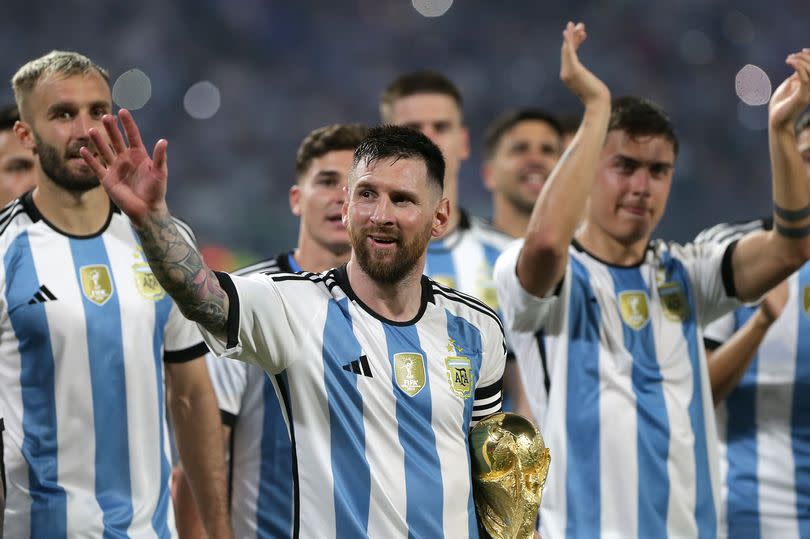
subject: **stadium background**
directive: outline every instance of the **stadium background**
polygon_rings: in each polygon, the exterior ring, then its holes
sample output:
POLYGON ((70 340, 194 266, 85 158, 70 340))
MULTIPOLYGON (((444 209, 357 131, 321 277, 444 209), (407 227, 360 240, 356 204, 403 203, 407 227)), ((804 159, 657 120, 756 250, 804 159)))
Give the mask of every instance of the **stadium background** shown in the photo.
MULTIPOLYGON (((490 120, 508 107, 534 105, 562 114, 577 114, 580 108, 558 80, 560 34, 566 19, 586 21, 590 38, 582 51, 583 60, 608 83, 614 95, 635 94, 651 98, 669 110, 682 142, 668 213, 655 235, 684 241, 709 224, 752 217, 769 211, 766 106, 748 107, 735 94, 735 75, 746 64, 758 65, 778 84, 789 72, 783 60, 788 53, 810 44, 810 0, 743 0, 613 1, 457 0, 442 17, 424 17, 409 0, 142 0, 135 2, 80 0, 4 1, 0 17, 0 76, 7 82, 22 63, 54 48, 82 51, 109 70, 112 84, 122 74, 137 67, 151 82, 151 98, 135 115, 150 146, 159 136, 169 139, 170 203, 174 213, 190 222, 202 245, 220 244, 235 252, 239 264, 291 247, 297 239, 297 224, 286 203, 298 143, 311 129, 328 123, 358 121, 372 124, 378 121, 377 100, 384 86, 400 72, 427 67, 445 72, 462 90, 473 152, 461 171, 461 203, 475 214, 489 216, 491 204, 479 176, 482 132, 490 120), (186 93, 199 81, 210 81, 219 91, 219 100, 194 99, 186 93)), ((413 0, 436 9, 449 0, 413 0)), ((1 102, 13 100, 8 83, 0 93, 1 102)))

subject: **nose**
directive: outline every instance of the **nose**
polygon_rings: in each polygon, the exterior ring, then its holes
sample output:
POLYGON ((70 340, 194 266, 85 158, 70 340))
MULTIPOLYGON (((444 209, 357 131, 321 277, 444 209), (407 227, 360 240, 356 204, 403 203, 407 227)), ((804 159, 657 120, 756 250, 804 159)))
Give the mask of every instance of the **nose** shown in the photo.
POLYGON ((631 191, 635 194, 644 195, 648 195, 650 191, 650 185, 651 177, 649 171, 643 167, 639 167, 631 177, 631 191))
POLYGON ((98 122, 88 114, 83 112, 76 115, 73 125, 74 129, 74 138, 79 139, 89 139, 88 131, 91 127, 95 127, 98 122))
POLYGON ((374 207, 370 219, 373 224, 377 226, 389 226, 393 224, 393 218, 392 205, 387 197, 380 197, 374 207))

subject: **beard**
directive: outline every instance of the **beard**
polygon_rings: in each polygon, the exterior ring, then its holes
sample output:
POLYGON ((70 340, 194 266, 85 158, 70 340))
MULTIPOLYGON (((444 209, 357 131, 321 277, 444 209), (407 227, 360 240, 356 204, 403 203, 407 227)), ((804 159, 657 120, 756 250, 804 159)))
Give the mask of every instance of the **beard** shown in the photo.
POLYGON ((402 281, 413 269, 417 264, 420 258, 424 254, 431 237, 431 225, 429 224, 410 241, 406 242, 400 237, 396 239, 395 243, 397 247, 396 251, 390 254, 369 247, 366 241, 368 234, 376 232, 385 233, 385 230, 377 230, 357 231, 350 225, 348 229, 353 250, 360 268, 375 281, 384 285, 393 285, 402 281))
POLYGON ((89 144, 76 143, 68 147, 64 155, 60 156, 56 148, 44 142, 38 135, 34 133, 36 152, 39 157, 41 167, 45 175, 58 186, 68 191, 76 193, 83 193, 99 186, 100 182, 88 165, 86 174, 74 173, 69 170, 66 160, 75 157, 80 157, 79 149, 89 144))

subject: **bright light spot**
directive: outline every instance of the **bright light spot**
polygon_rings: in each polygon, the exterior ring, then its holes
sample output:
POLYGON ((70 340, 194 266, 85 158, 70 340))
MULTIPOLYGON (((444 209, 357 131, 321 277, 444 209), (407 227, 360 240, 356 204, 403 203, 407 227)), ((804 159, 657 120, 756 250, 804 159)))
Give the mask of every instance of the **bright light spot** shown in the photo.
POLYGON ((217 87, 208 81, 200 81, 191 86, 186 93, 184 99, 184 107, 188 114, 196 119, 208 119, 214 116, 220 107, 221 101, 220 93, 217 87))
POLYGON ((112 100, 120 107, 135 110, 142 108, 148 102, 151 97, 151 82, 148 76, 142 71, 138 69, 131 69, 120 75, 115 82, 112 89, 112 100))
POLYGON ((735 88, 737 96, 746 104, 752 106, 758 106, 767 104, 770 98, 772 89, 771 81, 766 73, 760 68, 754 65, 748 64, 741 69, 737 74, 735 80, 735 88))
POLYGON ((754 40, 755 28, 751 20, 744 14, 736 10, 732 10, 724 17, 723 24, 723 29, 726 36, 730 41, 736 44, 746 44, 754 40))
POLYGON ((680 42, 680 53, 685 62, 694 65, 705 65, 710 63, 714 58, 714 46, 710 38, 704 33, 695 29, 686 31, 682 36, 680 42))
POLYGON ((742 102, 739 101, 737 114, 740 124, 749 129, 755 131, 760 131, 768 128, 768 113, 766 108, 749 106, 742 102))
POLYGON ((412 0, 413 7, 422 15, 426 17, 438 17, 444 15, 449 10, 453 3, 453 0, 412 0))

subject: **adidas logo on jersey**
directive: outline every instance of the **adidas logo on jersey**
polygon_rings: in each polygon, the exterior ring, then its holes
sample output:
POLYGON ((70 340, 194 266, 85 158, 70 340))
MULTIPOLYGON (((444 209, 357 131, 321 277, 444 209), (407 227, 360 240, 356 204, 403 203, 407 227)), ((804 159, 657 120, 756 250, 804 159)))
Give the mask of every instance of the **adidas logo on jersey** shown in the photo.
POLYGON ((45 285, 41 285, 39 289, 29 301, 28 304, 30 305, 38 303, 44 303, 48 301, 53 301, 58 300, 49 289, 45 285))
POLYGON ((342 368, 343 370, 371 378, 374 378, 366 355, 361 355, 359 359, 355 360, 343 365, 342 368))

